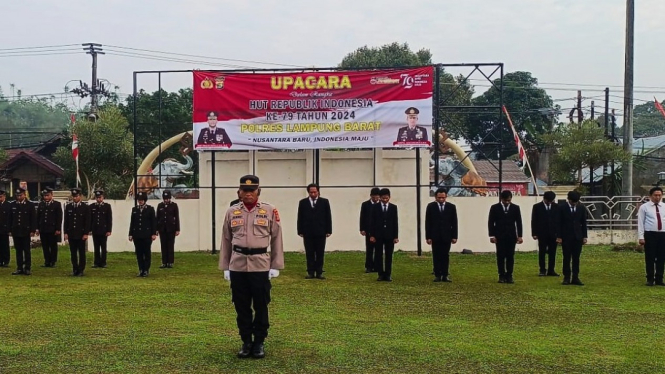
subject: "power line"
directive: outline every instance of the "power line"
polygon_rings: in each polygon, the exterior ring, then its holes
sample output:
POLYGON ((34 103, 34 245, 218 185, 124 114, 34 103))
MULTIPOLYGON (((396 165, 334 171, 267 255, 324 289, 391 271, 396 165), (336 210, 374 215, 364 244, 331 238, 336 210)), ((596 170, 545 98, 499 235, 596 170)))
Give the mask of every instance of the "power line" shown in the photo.
POLYGON ((226 64, 209 62, 175 58, 157 56, 153 55, 136 53, 132 52, 123 52, 107 49, 107 55, 112 55, 124 57, 128 57, 144 59, 161 61, 192 64, 198 65, 202 65, 224 67, 231 68, 248 69, 257 68, 252 66, 246 66, 226 64))
POLYGON ((298 65, 284 64, 268 62, 257 61, 225 58, 187 54, 170 52, 166 52, 154 50, 142 49, 110 45, 105 45, 108 47, 116 48, 120 49, 154 53, 170 55, 178 56, 199 58, 215 60, 219 60, 237 62, 255 64, 266 65, 281 66, 298 67, 307 68, 306 66, 298 65))
POLYGON ((63 45, 51 45, 47 46, 27 47, 8 48, 4 48, 0 49, 0 51, 21 50, 39 49, 52 48, 66 47, 79 46, 79 44, 67 44, 63 45))
POLYGON ((19 57, 40 56, 46 56, 61 55, 80 54, 83 52, 51 52, 47 53, 35 53, 25 54, 5 55, 1 55, 0 53, 0 58, 3 57, 19 57))
POLYGON ((28 54, 30 55, 36 53, 56 52, 73 51, 77 51, 80 49, 72 48, 67 48, 63 49, 47 49, 43 50, 27 51, 0 51, 0 55, 12 56, 16 54, 28 54))

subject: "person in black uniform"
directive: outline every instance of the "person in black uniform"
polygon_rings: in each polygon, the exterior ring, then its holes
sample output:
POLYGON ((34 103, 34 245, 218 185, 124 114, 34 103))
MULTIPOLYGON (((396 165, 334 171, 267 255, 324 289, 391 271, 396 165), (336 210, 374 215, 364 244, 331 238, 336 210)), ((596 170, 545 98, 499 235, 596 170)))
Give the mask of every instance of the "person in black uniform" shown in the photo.
POLYGON ((370 231, 371 215, 372 206, 379 202, 379 197, 380 189, 377 187, 373 187, 370 192, 370 199, 361 203, 360 216, 360 234, 365 237, 365 246, 366 250, 365 263, 365 273, 376 272, 374 268, 374 252, 375 244, 371 242, 368 233, 370 231))
POLYGON ((419 110, 414 107, 409 107, 405 112, 407 115, 407 121, 408 125, 400 128, 397 137, 396 142, 428 142, 428 137, 427 130, 425 127, 417 125, 419 110))
POLYGON ((197 145, 202 144, 218 144, 223 145, 230 148, 233 145, 228 135, 224 129, 217 127, 217 113, 213 111, 208 113, 208 123, 209 127, 202 129, 199 134, 197 145))
POLYGON ((241 190, 238 190, 237 193, 238 198, 231 201, 230 205, 228 206, 232 206, 237 204, 241 202, 241 197, 240 199, 241 194, 241 190))
POLYGON ((80 277, 84 275, 84 271, 86 266, 86 245, 90 228, 90 212, 88 204, 81 201, 82 197, 80 188, 71 188, 72 201, 65 205, 64 228, 64 240, 69 242, 71 261, 73 270, 71 275, 80 277))
POLYGON ((137 277, 148 277, 151 265, 151 248, 152 242, 156 239, 157 229, 155 211, 153 207, 146 204, 147 200, 147 193, 140 191, 137 195, 138 206, 132 208, 129 232, 129 241, 133 241, 139 270, 137 277))
POLYGON ((306 279, 326 279, 323 275, 323 269, 326 240, 332 233, 332 218, 329 200, 319 196, 319 188, 317 184, 314 183, 307 185, 308 197, 300 200, 298 208, 297 219, 297 232, 299 236, 303 238, 306 255, 307 267, 307 274, 306 279))
POLYGON ((398 218, 398 209, 396 205, 389 202, 391 197, 389 189, 385 188, 380 190, 380 203, 374 205, 371 214, 371 221, 369 234, 371 242, 375 244, 375 249, 374 268, 378 273, 377 281, 392 281, 392 261, 394 246, 399 242, 398 235, 399 231, 398 218), (384 253, 385 255, 385 267, 384 264, 384 253))
POLYGON ((449 276, 449 256, 451 245, 456 243, 458 238, 458 220, 456 208, 454 204, 446 202, 447 192, 446 188, 440 187, 435 194, 435 201, 429 203, 426 209, 425 230, 427 244, 432 245, 432 254, 435 277, 434 282, 451 282, 449 276))
POLYGON ((96 202, 90 205, 91 227, 91 232, 93 240, 94 252, 94 259, 93 268, 107 268, 107 244, 108 238, 112 233, 112 206, 104 201, 104 192, 102 188, 95 190, 95 198, 96 202))
POLYGON ((564 279, 562 283, 564 285, 572 284, 582 286, 584 285, 579 278, 579 268, 582 246, 587 243, 587 234, 586 211, 579 203, 580 195, 578 191, 569 191, 567 197, 568 202, 562 204, 559 208, 559 225, 557 242, 562 244, 563 260, 563 269, 564 279), (572 273, 571 270, 571 261, 572 263, 572 273))
POLYGON ((17 265, 17 270, 11 275, 31 275, 31 250, 30 245, 31 239, 35 234, 37 223, 37 217, 36 210, 33 203, 26 198, 26 190, 19 187, 16 191, 16 200, 12 203, 11 212, 11 218, 12 222, 10 231, 13 239, 16 251, 17 265))
POLYGON ((179 209, 176 203, 171 201, 172 196, 170 191, 167 190, 163 192, 163 202, 158 203, 157 214, 157 230, 159 235, 161 248, 161 256, 162 264, 159 268, 172 268, 174 263, 174 251, 175 237, 180 235, 180 224, 179 209))
POLYGON ((553 191, 546 191, 543 196, 543 201, 533 205, 531 221, 531 228, 533 239, 538 241, 539 253, 539 265, 540 269, 539 276, 560 276, 555 271, 557 244, 557 232, 559 224, 558 217, 558 207, 554 202, 556 195, 553 191), (546 268, 546 257, 548 257, 548 262, 546 268))
POLYGON ((0 189, 0 267, 9 267, 10 259, 10 248, 9 239, 11 224, 11 204, 6 199, 6 191, 0 189))
POLYGON ((490 242, 495 244, 497 256, 497 264, 499 276, 499 283, 514 283, 513 275, 514 263, 514 257, 516 244, 523 244, 523 229, 521 213, 519 206, 511 203, 512 197, 512 192, 508 190, 503 190, 500 195, 501 202, 491 206, 489 214, 488 226, 490 242))
POLYGON ((61 202, 53 200, 53 189, 47 186, 42 192, 43 199, 38 205, 38 222, 36 235, 39 235, 44 255, 44 263, 41 267, 54 267, 57 261, 58 253, 58 243, 62 241, 61 233, 63 220, 63 212, 61 202))

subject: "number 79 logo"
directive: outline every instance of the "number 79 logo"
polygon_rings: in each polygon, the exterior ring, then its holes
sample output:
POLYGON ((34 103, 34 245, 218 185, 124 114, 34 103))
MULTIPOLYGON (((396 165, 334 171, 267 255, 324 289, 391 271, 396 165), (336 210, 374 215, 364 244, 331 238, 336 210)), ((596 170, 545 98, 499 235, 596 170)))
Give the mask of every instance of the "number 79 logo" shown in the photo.
POLYGON ((400 77, 402 81, 402 85, 406 88, 408 89, 413 87, 414 83, 414 78, 408 74, 401 74, 400 77))

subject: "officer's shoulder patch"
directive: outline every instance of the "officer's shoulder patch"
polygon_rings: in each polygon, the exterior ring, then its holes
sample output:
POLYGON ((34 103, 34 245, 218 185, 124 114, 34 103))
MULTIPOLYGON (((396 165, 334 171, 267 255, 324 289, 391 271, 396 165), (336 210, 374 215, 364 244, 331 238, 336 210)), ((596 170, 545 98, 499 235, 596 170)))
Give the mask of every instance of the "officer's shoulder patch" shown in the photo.
POLYGON ((276 222, 280 222, 280 218, 278 210, 275 207, 273 210, 276 222))
POLYGON ((233 213, 233 215, 240 215, 242 213, 241 210, 234 210, 233 213))
POLYGON ((267 214, 267 211, 264 209, 259 209, 258 212, 260 214, 267 214))

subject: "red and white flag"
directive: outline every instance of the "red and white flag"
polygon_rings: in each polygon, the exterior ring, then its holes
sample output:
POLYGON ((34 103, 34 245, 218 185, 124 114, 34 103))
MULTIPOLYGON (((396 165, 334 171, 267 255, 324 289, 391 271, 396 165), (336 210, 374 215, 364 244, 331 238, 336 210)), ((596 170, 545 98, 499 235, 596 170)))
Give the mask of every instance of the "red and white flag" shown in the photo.
POLYGON ((514 140, 517 147, 520 161, 524 164, 526 160, 526 155, 520 139, 517 133, 511 118, 505 106, 502 106, 502 109, 506 116, 513 134, 514 140))
POLYGON ((654 97, 654 103, 657 110, 665 117, 665 110, 659 101, 654 97))
POLYGON ((73 137, 72 146, 72 155, 76 163, 76 172, 77 184, 77 188, 81 182, 79 172, 79 153, 77 136, 74 133, 73 137))

